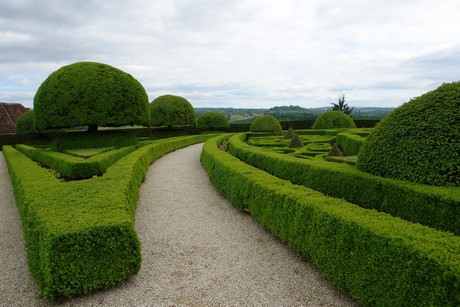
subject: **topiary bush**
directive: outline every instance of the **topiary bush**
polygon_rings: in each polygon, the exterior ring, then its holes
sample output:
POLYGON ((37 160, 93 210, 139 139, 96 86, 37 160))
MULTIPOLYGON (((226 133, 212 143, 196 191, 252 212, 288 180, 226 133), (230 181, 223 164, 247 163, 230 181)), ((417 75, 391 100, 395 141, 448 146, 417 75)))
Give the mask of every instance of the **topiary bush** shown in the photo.
POLYGON ((215 130, 227 128, 229 127, 229 123, 227 117, 223 114, 219 112, 215 111, 209 111, 205 112, 198 118, 197 123, 197 127, 204 130, 215 130))
POLYGON ((338 111, 328 111, 321 114, 315 121, 311 129, 322 129, 343 128, 356 128, 355 124, 352 118, 346 114, 342 112, 338 111))
POLYGON ((290 148, 299 148, 304 147, 304 145, 300 138, 297 134, 294 134, 291 141, 288 146, 290 148))
POLYGON ((16 134, 22 134, 22 135, 26 134, 30 134, 39 133, 39 132, 35 127, 35 113, 32 109, 22 115, 16 120, 15 129, 16 130, 16 134))
POLYGON ((433 185, 460 185, 460 82, 444 83, 435 90, 413 99, 392 111, 377 125, 375 129, 367 138, 359 152, 357 168, 375 175, 433 185))
POLYGON ((151 115, 151 126, 166 126, 170 127, 174 125, 195 125, 196 115, 195 110, 189 101, 182 97, 168 94, 169 95, 160 96, 153 100, 150 105, 151 115))
POLYGON ((148 97, 143 86, 132 76, 114 67, 105 64, 93 62, 80 62, 65 66, 54 72, 41 84, 34 98, 34 109, 36 116, 36 127, 40 129, 61 128, 79 126, 89 126, 91 130, 97 130, 97 126, 147 125, 150 123, 150 113, 148 97))
POLYGON ((290 126, 288 130, 284 136, 285 139, 292 139, 296 134, 292 127, 290 126))
POLYGON ((250 131, 253 132, 277 132, 282 130, 282 128, 280 124, 276 118, 270 115, 262 115, 264 116, 257 117, 251 125, 250 127, 250 131))

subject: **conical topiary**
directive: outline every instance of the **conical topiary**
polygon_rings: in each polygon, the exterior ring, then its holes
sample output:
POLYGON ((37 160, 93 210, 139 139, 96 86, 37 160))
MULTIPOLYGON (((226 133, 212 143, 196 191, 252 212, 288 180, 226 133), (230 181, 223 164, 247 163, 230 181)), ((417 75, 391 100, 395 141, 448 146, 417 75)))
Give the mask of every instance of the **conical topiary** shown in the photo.
POLYGON ((331 150, 328 152, 328 156, 344 156, 344 154, 340 147, 341 146, 336 143, 333 143, 332 146, 331 150))
POLYGON ((304 147, 304 145, 301 140, 299 136, 296 134, 295 133, 288 147, 291 148, 299 148, 304 147))
POLYGON ((295 132, 292 128, 291 125, 288 130, 284 136, 285 139, 292 139, 296 133, 295 132))

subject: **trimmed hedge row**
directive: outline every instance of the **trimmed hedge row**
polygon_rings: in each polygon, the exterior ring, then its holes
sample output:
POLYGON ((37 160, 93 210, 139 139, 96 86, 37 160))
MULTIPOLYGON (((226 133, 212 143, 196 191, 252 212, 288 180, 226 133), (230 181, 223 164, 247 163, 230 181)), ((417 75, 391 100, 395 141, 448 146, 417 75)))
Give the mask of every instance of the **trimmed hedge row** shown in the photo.
POLYGON ((96 155, 86 159, 46 149, 32 147, 27 145, 19 144, 14 147, 31 159, 44 165, 56 171, 66 179, 71 180, 76 180, 87 179, 96 176, 102 176, 110 166, 124 156, 132 152, 138 148, 137 146, 124 147, 96 155))
POLYGON ((330 281, 341 289, 348 292, 357 300, 363 304, 384 306, 454 306, 460 304, 460 238, 452 234, 435 230, 431 228, 392 217, 385 213, 364 209, 340 199, 329 197, 305 187, 297 185, 270 175, 241 161, 235 157, 217 148, 228 136, 223 135, 207 141, 204 146, 201 158, 202 163, 216 188, 238 208, 247 208, 256 219, 301 255, 312 261, 325 275, 330 281))
POLYGON ((269 152, 262 149, 245 144, 246 134, 242 133, 230 138, 230 152, 237 157, 247 163, 262 169, 283 179, 289 180, 294 183, 306 186, 330 196, 343 198, 350 202, 365 208, 376 209, 404 219, 460 235, 460 189, 453 187, 449 188, 430 186, 375 176, 358 170, 350 165, 316 160, 312 161, 297 158, 273 152, 269 152))
POLYGON ((136 145, 138 141, 136 131, 128 131, 106 130, 108 131, 84 132, 73 132, 61 134, 55 137, 51 145, 51 148, 56 151, 62 151, 67 149, 86 148, 115 147, 122 147, 136 145))
POLYGON ((338 133, 336 139, 336 144, 341 145, 345 152, 347 156, 357 155, 361 146, 364 142, 366 138, 356 134, 355 134, 343 132, 344 133, 338 133))
POLYGON ((151 163, 166 153, 192 144, 206 140, 209 136, 191 136, 186 137, 155 141, 125 156, 112 165, 103 176, 81 181, 61 182, 51 174, 11 146, 4 146, 3 151, 8 167, 19 211, 21 215, 30 271, 42 297, 52 301, 60 298, 88 293, 113 286, 138 272, 141 264, 140 242, 134 229, 135 212, 138 198, 138 190, 148 168, 151 163))

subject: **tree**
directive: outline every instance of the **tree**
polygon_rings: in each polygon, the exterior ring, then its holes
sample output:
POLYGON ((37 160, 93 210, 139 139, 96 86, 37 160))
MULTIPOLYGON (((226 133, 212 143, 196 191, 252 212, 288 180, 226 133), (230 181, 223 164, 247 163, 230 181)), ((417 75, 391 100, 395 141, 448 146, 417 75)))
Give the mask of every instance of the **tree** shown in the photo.
POLYGON ((149 125, 150 117, 148 97, 143 86, 132 76, 114 67, 105 64, 93 62, 79 62, 70 65, 64 66, 52 73, 40 86, 34 98, 34 110, 36 117, 36 128, 40 130, 44 129, 65 128, 79 126, 88 126, 90 131, 95 131, 100 126, 149 125))
POLYGON ((219 112, 213 111, 207 111, 200 116, 197 121, 197 127, 201 129, 208 130, 212 130, 228 128, 229 126, 228 120, 226 116, 223 114, 219 112))
POLYGON ((151 109, 151 126, 168 126, 169 129, 174 125, 194 125, 196 120, 196 113, 193 107, 188 100, 182 97, 168 94, 166 95, 160 96, 153 100, 150 105, 151 109))
POLYGON ((353 109, 354 108, 350 108, 345 101, 345 96, 343 93, 342 96, 338 98, 338 103, 331 103, 332 107, 331 110, 334 111, 339 111, 349 115, 352 113, 353 109))

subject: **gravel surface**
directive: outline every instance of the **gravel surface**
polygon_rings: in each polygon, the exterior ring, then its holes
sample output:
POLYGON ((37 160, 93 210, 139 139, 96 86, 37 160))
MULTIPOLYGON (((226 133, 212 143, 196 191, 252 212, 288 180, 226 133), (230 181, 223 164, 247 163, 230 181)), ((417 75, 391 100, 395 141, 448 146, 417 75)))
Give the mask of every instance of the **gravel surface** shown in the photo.
MULTIPOLYGON (((139 203, 137 211, 136 229, 142 244, 143 263, 140 273, 114 288, 87 296, 70 299, 61 305, 68 306, 229 306, 358 306, 352 299, 329 284, 316 268, 298 256, 257 223, 250 215, 235 208, 214 189, 199 161, 202 144, 197 144, 166 155, 157 161, 149 168, 145 181, 141 186, 139 203)), ((19 215, 16 207, 3 156, 0 157, 0 306, 49 306, 45 300, 37 301, 35 287, 29 276, 19 215)))

